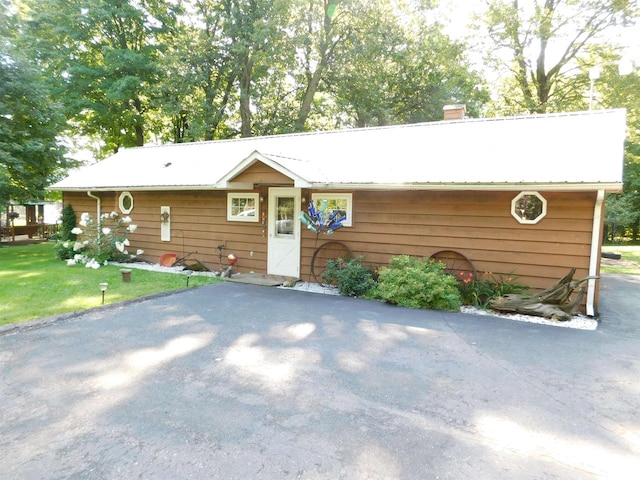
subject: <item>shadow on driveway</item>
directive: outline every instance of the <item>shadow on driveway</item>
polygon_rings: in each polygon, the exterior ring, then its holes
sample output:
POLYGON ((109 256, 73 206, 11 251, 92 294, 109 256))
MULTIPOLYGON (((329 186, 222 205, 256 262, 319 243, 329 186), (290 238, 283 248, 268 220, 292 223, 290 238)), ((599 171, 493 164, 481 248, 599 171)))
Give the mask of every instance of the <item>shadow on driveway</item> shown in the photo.
POLYGON ((640 297, 640 280, 607 275, 602 281, 602 322, 597 331, 583 331, 510 321, 491 317, 404 309, 369 301, 229 283, 212 285, 150 300, 87 312, 40 328, 18 329, 0 336, 0 396, 2 403, 0 478, 179 478, 224 479, 529 478, 633 478, 640 469, 640 341, 636 319, 639 307, 623 303, 640 297))

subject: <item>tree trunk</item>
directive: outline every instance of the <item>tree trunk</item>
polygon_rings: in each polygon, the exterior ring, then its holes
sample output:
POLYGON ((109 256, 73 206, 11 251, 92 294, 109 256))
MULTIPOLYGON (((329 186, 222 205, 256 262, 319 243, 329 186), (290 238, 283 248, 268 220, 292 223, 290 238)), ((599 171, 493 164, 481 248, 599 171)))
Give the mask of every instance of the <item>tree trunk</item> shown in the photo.
MULTIPOLYGON (((333 37, 333 17, 338 1, 325 1, 323 6, 324 12, 322 34, 319 46, 320 61, 311 75, 308 67, 307 70, 308 83, 298 113, 294 126, 294 131, 299 132, 305 130, 306 122, 310 113, 313 100, 326 69, 332 59, 334 50, 337 45, 345 39, 344 34, 335 39, 333 37)), ((314 9, 313 1, 309 5, 310 10, 314 9)), ((309 25, 309 36, 313 30, 309 25)))
POLYGON ((143 146, 144 144, 144 134, 143 127, 140 125, 136 125, 135 128, 136 142, 136 146, 143 146))
POLYGON ((252 59, 247 59, 240 77, 240 99, 241 131, 241 137, 252 137, 252 117, 250 105, 251 85, 251 79, 253 63, 252 59))
POLYGON ((143 108, 139 98, 135 97, 133 100, 135 109, 138 115, 138 119, 134 125, 136 141, 136 146, 144 146, 144 133, 143 124, 144 120, 143 113, 143 108))
POLYGON ((313 74, 309 83, 307 86, 303 100, 301 104, 297 118, 293 129, 298 132, 304 131, 306 122, 311 110, 312 102, 320 82, 324 68, 325 63, 324 58, 317 67, 313 74))

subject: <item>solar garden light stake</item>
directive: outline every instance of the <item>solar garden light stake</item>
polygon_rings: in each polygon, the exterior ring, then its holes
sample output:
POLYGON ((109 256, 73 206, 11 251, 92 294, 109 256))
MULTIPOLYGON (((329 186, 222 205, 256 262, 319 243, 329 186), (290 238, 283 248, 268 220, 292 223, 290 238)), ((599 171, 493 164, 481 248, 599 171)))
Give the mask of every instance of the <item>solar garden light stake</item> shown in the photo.
POLYGON ((104 305, 105 297, 105 293, 108 287, 108 283, 107 282, 103 282, 99 284, 99 285, 102 295, 102 305, 104 305))

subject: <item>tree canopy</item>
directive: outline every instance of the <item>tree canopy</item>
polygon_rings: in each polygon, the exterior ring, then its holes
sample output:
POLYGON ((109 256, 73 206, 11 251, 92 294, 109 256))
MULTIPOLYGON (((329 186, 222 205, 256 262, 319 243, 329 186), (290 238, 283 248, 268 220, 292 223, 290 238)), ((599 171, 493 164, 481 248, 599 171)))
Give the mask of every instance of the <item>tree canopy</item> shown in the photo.
MULTIPOLYGON (((638 17, 637 4, 632 0, 491 0, 482 18, 478 20, 478 28, 486 34, 488 41, 481 44, 484 51, 486 61, 504 75, 495 109, 499 114, 529 113, 542 113, 581 109, 585 107, 584 94, 588 80, 584 75, 579 75, 580 60, 589 57, 591 47, 608 42, 604 34, 629 23, 638 17)), ((591 57, 598 64, 600 59, 591 57)))
POLYGON ((618 108, 623 107, 627 109, 627 137, 625 147, 624 170, 624 184, 622 193, 609 195, 607 202, 606 222, 609 240, 614 241, 618 237, 627 237, 634 241, 640 240, 640 75, 637 70, 625 75, 620 75, 613 64, 602 69, 602 76, 598 80, 594 105, 599 108, 618 108))
POLYGON ((158 107, 156 86, 163 78, 162 54, 164 38, 169 35, 175 20, 175 8, 173 2, 160 1, 96 0, 40 0, 21 2, 22 21, 19 45, 48 75, 51 90, 64 105, 66 115, 79 134, 99 137, 112 152, 123 146, 142 146, 146 140, 150 112, 158 107))
POLYGON ((13 31, 12 18, 9 14, 7 1, 0 4, 2 12, 0 23, 0 92, 0 204, 4 205, 11 199, 17 201, 41 200, 45 197, 45 187, 60 177, 72 163, 64 157, 64 149, 60 144, 57 137, 64 127, 65 123, 61 105, 53 102, 43 81, 40 70, 15 52, 10 41, 10 31, 13 31))
POLYGON ((19 7, 20 48, 46 73, 51 91, 64 106, 66 117, 75 133, 101 139, 106 154, 124 146, 141 145, 148 141, 178 142, 334 128, 441 119, 443 104, 463 100, 474 105, 467 111, 474 112, 489 98, 480 76, 465 58, 465 46, 444 34, 440 24, 428 21, 432 7, 426 2, 413 3, 396 0, 204 0, 169 1, 87 0, 14 0, 19 7))

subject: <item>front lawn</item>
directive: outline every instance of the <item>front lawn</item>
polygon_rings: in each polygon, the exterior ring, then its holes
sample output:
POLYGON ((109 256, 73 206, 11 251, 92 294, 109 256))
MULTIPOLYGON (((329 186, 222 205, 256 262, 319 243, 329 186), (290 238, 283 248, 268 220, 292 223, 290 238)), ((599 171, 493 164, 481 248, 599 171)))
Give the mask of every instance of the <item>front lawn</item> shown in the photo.
MULTIPOLYGON (((108 288, 105 295, 105 304, 110 304, 162 292, 186 288, 187 276, 133 269, 131 282, 123 282, 120 267, 107 265, 95 270, 81 265, 67 266, 65 262, 55 258, 54 243, 43 243, 23 246, 0 246, 0 325, 40 318, 62 313, 84 310, 102 305, 102 298, 99 286, 100 282, 108 282, 108 288)), ((216 278, 201 276, 192 276, 189 281, 189 288, 221 281, 216 278)))
POLYGON ((621 259, 619 260, 602 259, 601 271, 604 273, 616 273, 640 275, 640 246, 636 245, 610 245, 601 247, 603 252, 616 253, 621 254, 621 259))

